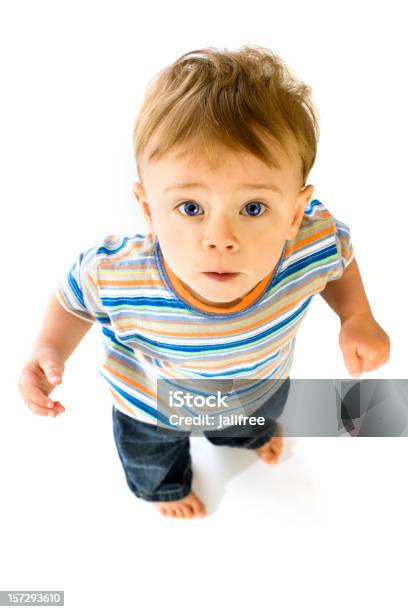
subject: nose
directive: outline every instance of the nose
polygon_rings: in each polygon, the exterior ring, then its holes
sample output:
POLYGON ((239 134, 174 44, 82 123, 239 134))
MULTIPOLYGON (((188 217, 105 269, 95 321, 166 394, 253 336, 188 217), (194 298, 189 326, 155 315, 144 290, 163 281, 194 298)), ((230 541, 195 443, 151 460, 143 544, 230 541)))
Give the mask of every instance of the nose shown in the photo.
POLYGON ((207 227, 206 234, 203 243, 205 248, 211 250, 217 249, 220 251, 236 251, 238 248, 238 241, 233 232, 228 222, 223 218, 219 218, 211 224, 211 227, 207 227))

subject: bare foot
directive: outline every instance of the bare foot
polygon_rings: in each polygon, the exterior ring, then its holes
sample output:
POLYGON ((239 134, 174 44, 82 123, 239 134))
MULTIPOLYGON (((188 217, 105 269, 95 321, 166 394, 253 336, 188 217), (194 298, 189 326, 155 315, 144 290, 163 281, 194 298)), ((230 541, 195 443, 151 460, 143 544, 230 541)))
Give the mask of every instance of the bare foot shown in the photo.
POLYGON ((154 502, 158 507, 162 515, 178 518, 183 518, 204 517, 206 514, 206 508, 202 502, 192 490, 186 497, 178 500, 166 502, 154 502))
POLYGON ((275 433, 265 444, 255 450, 259 457, 269 464, 275 464, 279 461, 279 457, 282 451, 283 443, 283 436, 282 438, 283 429, 281 425, 277 422, 275 433))

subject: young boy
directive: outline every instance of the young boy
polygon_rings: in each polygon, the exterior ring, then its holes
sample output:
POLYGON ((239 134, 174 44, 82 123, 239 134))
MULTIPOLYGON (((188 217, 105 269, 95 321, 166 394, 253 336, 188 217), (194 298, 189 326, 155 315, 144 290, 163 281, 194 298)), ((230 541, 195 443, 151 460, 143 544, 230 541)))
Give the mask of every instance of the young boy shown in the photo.
MULTIPOLYGON (((308 87, 292 77, 283 62, 268 50, 251 44, 236 51, 204 49, 187 53, 157 75, 148 88, 134 128, 135 157, 140 181, 134 184, 134 194, 143 211, 150 232, 131 236, 110 235, 80 255, 56 288, 31 357, 21 373, 19 385, 24 400, 34 413, 55 416, 65 409, 60 402, 49 400, 49 394, 61 381, 66 361, 95 320, 102 328, 106 358, 100 372, 108 382, 113 399, 113 425, 115 441, 129 488, 137 497, 155 502, 165 516, 188 518, 207 514, 204 504, 191 489, 192 473, 188 432, 156 426, 167 421, 157 402, 158 379, 213 380, 276 380, 269 403, 276 417, 283 409, 288 391, 296 334, 313 296, 320 293, 341 320, 340 343, 346 367, 353 376, 377 368, 389 359, 390 339, 373 317, 353 253, 348 225, 333 217, 320 201, 312 198, 314 187, 305 183, 316 156, 318 125, 308 87)), ((212 443, 252 449, 267 463, 276 463, 282 450, 282 429, 276 418, 244 432, 237 427, 204 433, 212 443)))

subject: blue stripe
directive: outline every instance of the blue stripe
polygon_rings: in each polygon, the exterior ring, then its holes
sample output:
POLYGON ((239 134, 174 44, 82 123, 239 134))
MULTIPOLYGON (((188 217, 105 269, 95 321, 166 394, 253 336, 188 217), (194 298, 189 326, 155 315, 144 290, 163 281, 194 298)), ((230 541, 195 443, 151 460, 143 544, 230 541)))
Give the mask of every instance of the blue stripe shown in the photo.
POLYGON ((123 304, 135 305, 142 306, 164 307, 187 311, 187 308, 178 300, 171 298, 152 298, 146 297, 140 296, 142 297, 126 297, 125 301, 122 297, 115 298, 107 297, 102 297, 102 304, 108 306, 117 306, 123 304))
POLYGON ((102 246, 97 249, 95 254, 102 254, 113 255, 120 251, 127 243, 129 241, 130 237, 125 237, 122 242, 117 248, 111 249, 107 247, 102 246))
POLYGON ((101 371, 100 373, 103 378, 115 389, 115 391, 133 405, 143 410, 143 411, 156 418, 160 421, 165 424, 170 425, 169 419, 159 411, 150 407, 149 405, 142 402, 128 393, 123 390, 114 383, 101 371))
POLYGON ((277 276, 279 282, 294 273, 302 270, 307 267, 312 263, 318 262, 320 260, 326 259, 330 256, 337 256, 337 248, 336 243, 317 252, 299 260, 291 264, 277 276))
POLYGON ((79 303, 84 311, 88 311, 84 301, 83 294, 72 273, 76 265, 77 264, 74 264, 68 273, 68 284, 79 303))

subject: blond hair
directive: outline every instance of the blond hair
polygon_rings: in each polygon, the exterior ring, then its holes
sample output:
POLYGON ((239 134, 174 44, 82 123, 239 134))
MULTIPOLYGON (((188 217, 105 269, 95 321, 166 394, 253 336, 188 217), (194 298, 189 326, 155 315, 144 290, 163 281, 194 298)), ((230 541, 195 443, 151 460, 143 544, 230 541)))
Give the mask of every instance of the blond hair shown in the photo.
POLYGON ((271 137, 287 151, 288 138, 294 137, 302 166, 302 180, 304 185, 315 160, 319 135, 318 114, 311 99, 311 88, 294 77, 282 60, 273 52, 257 45, 246 45, 237 50, 219 49, 212 47, 191 51, 180 56, 176 61, 159 72, 148 84, 142 105, 136 118, 133 135, 133 144, 138 173, 141 178, 140 161, 154 135, 159 135, 157 142, 148 159, 156 160, 178 145, 188 145, 195 140, 199 145, 197 150, 209 160, 213 159, 214 144, 222 144, 231 149, 250 153, 269 165, 280 167, 270 147, 266 146, 261 136, 271 137))

